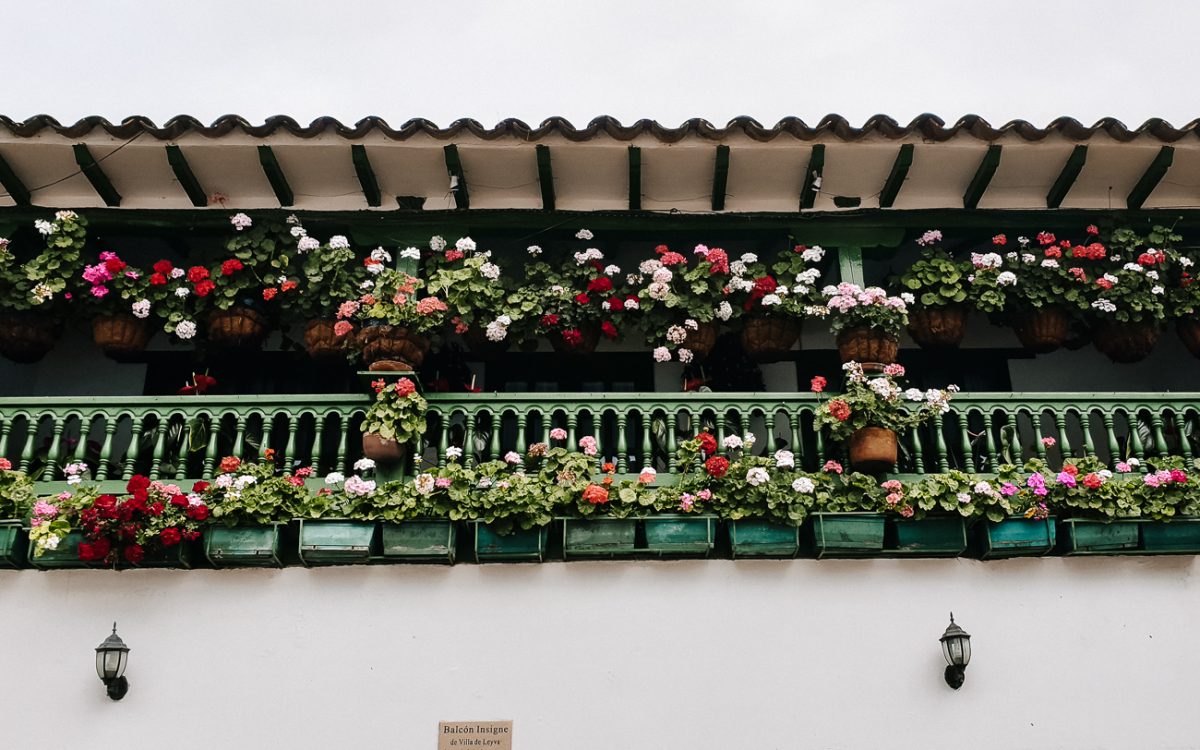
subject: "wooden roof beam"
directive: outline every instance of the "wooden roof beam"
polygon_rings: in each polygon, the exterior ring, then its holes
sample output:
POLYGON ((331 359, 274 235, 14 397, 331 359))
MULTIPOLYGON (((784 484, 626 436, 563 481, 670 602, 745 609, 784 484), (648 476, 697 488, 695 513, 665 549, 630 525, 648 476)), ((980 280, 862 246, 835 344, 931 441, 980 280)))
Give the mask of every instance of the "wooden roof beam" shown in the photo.
POLYGON ((914 148, 914 144, 902 144, 889 174, 880 193, 879 202, 880 208, 891 208, 901 189, 912 164, 914 148))
POLYGON ((641 210, 641 147, 631 146, 628 149, 628 196, 629 210, 641 210))
POLYGON ((456 209, 469 209, 470 205, 468 187, 456 144, 444 145, 444 157, 451 186, 451 191, 455 197, 456 209))
POLYGON ((986 191, 1000 162, 1002 150, 1002 145, 990 145, 963 196, 963 207, 967 209, 976 209, 986 191))
POLYGON ((714 167, 714 177, 711 202, 712 212, 724 211, 725 204, 730 156, 730 148, 725 145, 718 145, 716 149, 716 155, 714 167))
POLYGON ((98 162, 85 144, 74 144, 73 149, 76 162, 80 169, 107 206, 116 207, 120 205, 122 198, 98 162))
POLYGON ((378 207, 382 205, 382 196, 377 179, 364 146, 355 143, 351 148, 351 156, 353 165, 364 196, 369 206, 378 207))
POLYGON ((1047 208, 1055 209, 1060 207, 1062 202, 1078 177, 1086 161, 1087 145, 1076 145, 1055 182, 1048 193, 1046 198, 1047 208))
POLYGON ((823 172, 825 149, 824 144, 817 144, 812 147, 811 157, 807 167, 801 190, 799 208, 803 210, 813 208, 816 196, 820 188, 823 172))
POLYGON ((285 207, 292 206, 294 202, 294 194, 281 168, 273 151, 270 146, 260 145, 258 149, 260 164, 281 206, 285 207))
POLYGON ((1127 209, 1140 209, 1145 201, 1163 178, 1173 162, 1173 146, 1162 146, 1149 166, 1127 197, 1127 209))
POLYGON ((535 150, 543 210, 550 211, 555 210, 555 191, 549 145, 537 145, 535 150))
POLYGON ((194 207, 205 207, 208 203, 208 196, 196 177, 179 146, 175 145, 166 145, 166 152, 168 161, 177 179, 194 207))
POLYGON ((32 206, 30 191, 4 158, 0 155, 0 183, 18 206, 32 206))

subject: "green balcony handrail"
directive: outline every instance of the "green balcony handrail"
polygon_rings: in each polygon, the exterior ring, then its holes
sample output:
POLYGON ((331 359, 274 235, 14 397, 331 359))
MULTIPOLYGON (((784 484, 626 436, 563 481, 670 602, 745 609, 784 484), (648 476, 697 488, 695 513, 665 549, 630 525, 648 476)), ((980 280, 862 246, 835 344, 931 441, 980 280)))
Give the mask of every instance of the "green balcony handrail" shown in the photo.
MULTIPOLYGON (((274 396, 62 397, 0 398, 0 453, 44 484, 61 482, 66 464, 86 460, 100 481, 126 480, 135 473, 170 480, 211 479, 224 455, 254 458, 270 447, 281 463, 312 465, 320 472, 348 472, 360 454, 359 425, 370 401, 368 396, 318 394, 274 396)), ((620 473, 651 467, 673 473, 678 443, 706 428, 720 439, 749 432, 757 436, 755 452, 769 454, 782 447, 795 453, 798 467, 814 470, 830 459, 842 460, 841 448, 812 427, 818 400, 810 393, 691 393, 553 393, 429 394, 429 427, 419 459, 434 465, 444 464, 449 446, 465 447, 465 461, 478 462, 500 458, 509 450, 524 452, 558 426, 567 432, 566 445, 573 446, 586 434, 597 437, 600 461, 612 461, 620 473)), ((1200 454, 1200 393, 1092 393, 1028 392, 958 394, 935 424, 901 434, 902 457, 897 471, 918 474, 958 469, 990 473, 1009 460, 1094 455, 1111 465, 1124 458, 1172 454, 1192 458, 1200 454)))

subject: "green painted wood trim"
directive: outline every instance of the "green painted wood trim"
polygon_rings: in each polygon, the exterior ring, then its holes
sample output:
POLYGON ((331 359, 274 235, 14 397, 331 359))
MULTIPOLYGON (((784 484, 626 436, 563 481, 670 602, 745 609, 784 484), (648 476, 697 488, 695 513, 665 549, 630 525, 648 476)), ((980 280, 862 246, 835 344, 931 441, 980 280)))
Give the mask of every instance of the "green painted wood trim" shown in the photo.
POLYGON ((176 145, 166 145, 166 152, 168 161, 177 179, 189 198, 193 206, 200 207, 205 207, 208 203, 207 193, 202 187, 197 179, 180 147, 176 145))
POLYGON ((1088 147, 1084 145, 1076 145, 1056 180, 1047 195, 1047 208, 1055 209, 1059 207, 1078 177, 1086 161, 1088 147))
POLYGON ((631 145, 628 149, 628 206, 631 211, 641 210, 641 148, 631 145))
POLYGON ((1140 209, 1145 201, 1157 186, 1172 165, 1174 148, 1170 146, 1162 146, 1159 151, 1147 169, 1127 197, 1127 208, 1134 209, 1140 209))
POLYGON ((457 146, 453 144, 444 146, 444 159, 446 164, 448 175, 456 184, 452 189, 456 204, 456 209, 465 210, 470 208, 469 191, 457 146))
POLYGON ((294 194, 274 153, 271 146, 260 145, 258 149, 260 164, 281 206, 288 207, 294 205, 294 194))
POLYGON ((1002 145, 990 145, 987 150, 976 172, 963 196, 963 208, 968 209, 975 209, 986 191, 1000 163, 1002 151, 1002 145))
POLYGON ((536 148, 536 153, 539 182, 541 193, 543 210, 550 211, 555 210, 555 192, 550 150, 549 146, 538 144, 536 148))
POLYGON ((855 246, 863 249, 878 247, 891 248, 896 247, 903 242, 905 235, 904 229, 899 227, 866 227, 819 225, 807 225, 797 226, 793 225, 790 230, 793 243, 800 242, 811 245, 817 244, 835 247, 846 246, 855 246))
POLYGON ((92 155, 86 144, 74 144, 73 149, 76 162, 97 193, 107 205, 113 207, 120 206, 122 198, 106 174, 92 155))
POLYGON ((903 144, 900 148, 891 171, 882 188, 879 200, 881 208, 890 208, 893 204, 903 186, 903 184, 912 165, 914 150, 914 144, 903 144))
POLYGON ((852 246, 843 246, 838 248, 838 259, 841 281, 864 285, 865 279, 863 270, 862 253, 861 248, 852 246))
POLYGON ((18 206, 26 207, 32 205, 30 192, 23 182, 5 159, 0 155, 0 183, 18 206))
POLYGON ((801 211, 813 208, 819 187, 817 180, 822 179, 825 155, 825 147, 822 143, 813 146, 809 162, 806 168, 801 189, 799 207, 801 211))
POLYGON ((716 149, 711 206, 713 211, 724 211, 726 195, 730 156, 730 148, 725 145, 719 145, 716 149))
POLYGON ((364 145, 354 144, 351 148, 351 156, 353 165, 364 196, 369 206, 378 207, 382 205, 382 196, 377 179, 364 145))

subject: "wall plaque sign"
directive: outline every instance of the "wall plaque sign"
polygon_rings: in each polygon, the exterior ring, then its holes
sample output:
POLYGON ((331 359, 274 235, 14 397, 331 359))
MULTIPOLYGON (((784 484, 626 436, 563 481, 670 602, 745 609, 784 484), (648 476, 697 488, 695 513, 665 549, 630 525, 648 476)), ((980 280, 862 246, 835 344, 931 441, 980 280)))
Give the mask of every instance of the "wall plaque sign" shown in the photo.
POLYGON ((512 750, 512 722, 513 721, 480 721, 438 722, 438 743, 437 750, 512 750))

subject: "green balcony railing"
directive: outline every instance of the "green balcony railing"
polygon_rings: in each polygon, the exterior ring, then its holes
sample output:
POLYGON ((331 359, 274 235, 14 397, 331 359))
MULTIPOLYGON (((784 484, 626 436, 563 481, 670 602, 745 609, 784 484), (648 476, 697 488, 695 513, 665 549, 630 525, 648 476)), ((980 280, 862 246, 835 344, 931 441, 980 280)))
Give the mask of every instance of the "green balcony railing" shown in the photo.
MULTIPOLYGON (((138 472, 159 480, 208 479, 214 474, 223 455, 254 458, 270 447, 280 462, 314 466, 317 472, 348 471, 360 454, 359 427, 369 400, 359 395, 302 395, 298 396, 66 397, 0 399, 0 453, 48 487, 61 484, 65 465, 79 460, 88 463, 98 481, 118 483, 138 472)), ((677 444, 705 428, 719 437, 750 432, 757 437, 754 451, 769 454, 782 447, 794 452, 800 467, 815 471, 825 460, 843 458, 840 447, 812 428, 817 399, 806 393, 510 393, 506 394, 430 394, 429 429, 420 459, 435 464, 444 463, 448 446, 464 446, 467 461, 483 462, 547 439, 552 427, 566 429, 568 446, 587 434, 598 438, 601 460, 615 462, 618 472, 634 472, 649 465, 665 473, 674 471, 677 444)), ((1200 456, 1200 393, 983 393, 958 395, 936 423, 901 436, 902 455, 897 473, 922 474, 955 469, 992 473, 1002 463, 1042 456, 1054 462, 1065 456, 1094 455, 1110 465, 1123 458, 1162 455, 1200 456), (1053 438, 1056 445, 1047 448, 1042 438, 1053 438)))

